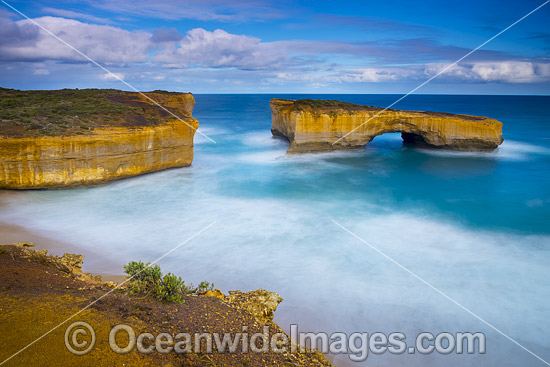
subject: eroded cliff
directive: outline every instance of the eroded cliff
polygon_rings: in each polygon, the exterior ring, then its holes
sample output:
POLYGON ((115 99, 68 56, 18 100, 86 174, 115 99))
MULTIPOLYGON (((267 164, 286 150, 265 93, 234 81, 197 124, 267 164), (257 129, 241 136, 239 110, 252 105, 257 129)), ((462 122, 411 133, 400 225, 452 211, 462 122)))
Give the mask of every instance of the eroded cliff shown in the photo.
MULTIPOLYGON (((113 180, 174 167, 182 167, 190 165, 193 159, 193 138, 199 122, 191 116, 194 100, 191 93, 150 92, 145 94, 171 112, 166 111, 138 93, 100 90, 94 93, 93 104, 84 116, 76 116, 52 112, 49 119, 37 118, 29 125, 18 123, 31 111, 20 106, 8 121, 2 120, 0 135, 0 188, 16 189, 43 188, 60 188, 84 185, 100 184, 113 180), (170 112, 182 118, 177 120, 170 112), (33 128, 37 123, 41 128, 33 128)), ((83 104, 72 106, 69 99, 68 108, 81 108, 83 104)), ((51 108, 60 109, 59 104, 51 108)), ((78 95, 80 91, 71 91, 78 95)), ((46 115, 51 112, 46 108, 46 115)))
POLYGON ((485 117, 418 111, 385 110, 379 108, 362 106, 336 101, 308 100, 294 100, 274 99, 270 101, 272 117, 272 125, 271 130, 274 135, 286 137, 290 142, 289 153, 321 151, 361 147, 373 140, 377 136, 385 133, 400 132, 405 142, 434 147, 462 150, 492 150, 502 143, 502 122, 485 117))

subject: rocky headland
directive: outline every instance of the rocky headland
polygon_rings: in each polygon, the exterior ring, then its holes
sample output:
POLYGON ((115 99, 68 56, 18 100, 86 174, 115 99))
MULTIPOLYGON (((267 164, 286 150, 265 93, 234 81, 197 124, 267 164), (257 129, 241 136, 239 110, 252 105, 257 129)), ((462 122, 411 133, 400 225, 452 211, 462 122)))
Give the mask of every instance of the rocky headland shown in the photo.
POLYGON ((471 151, 472 150, 493 150, 503 142, 502 133, 502 123, 491 118, 438 112, 410 111, 376 108, 337 101, 317 100, 296 100, 274 99, 270 101, 272 119, 272 135, 286 137, 290 142, 288 153, 324 151, 339 149, 350 149, 364 146, 377 136, 387 133, 401 132, 404 142, 429 147, 471 151))
MULTIPOLYGON (((235 336, 244 331, 250 334, 261 333, 271 336, 285 332, 273 321, 273 314, 282 299, 277 293, 260 290, 247 292, 231 291, 226 295, 217 289, 184 296, 183 303, 166 303, 151 297, 132 295, 126 286, 102 281, 100 277, 82 272, 83 255, 65 254, 61 257, 49 255, 46 250, 34 250, 34 244, 26 242, 0 246, 0 330, 9 331, 3 334, 0 362, 5 361, 5 366, 53 366, 68 365, 91 366, 270 366, 332 366, 321 353, 302 348, 292 351, 289 340, 278 345, 279 349, 286 346, 286 351, 274 351, 271 346, 267 351, 254 352, 243 349, 242 344, 248 342, 241 338, 235 352, 221 351, 216 347, 210 352, 205 342, 200 343, 200 350, 196 348, 195 339, 191 341, 192 350, 181 353, 174 350, 168 353, 153 352, 145 353, 134 350, 125 354, 115 353, 109 343, 109 333, 116 324, 128 324, 137 334, 146 332, 156 336, 165 333, 175 336, 179 333, 188 333, 194 338, 203 333, 235 336), (95 331, 96 341, 90 352, 83 355, 71 354, 64 342, 64 333, 74 321, 87 322, 95 331), (39 338, 36 343, 22 351, 20 349, 39 338)), ((122 346, 128 343, 127 338, 116 341, 122 346)), ((79 338, 89 341, 89 335, 81 334, 79 338)), ((175 347, 172 342, 163 347, 175 347)))
POLYGON ((159 91, 145 93, 146 97, 139 93, 110 90, 89 89, 85 90, 27 91, 0 89, 0 103, 2 107, 0 118, 0 189, 26 189, 59 188, 100 184, 114 180, 169 168, 190 166, 193 159, 193 138, 199 122, 191 116, 195 101, 192 93, 179 93, 159 91), (148 97, 163 106, 166 110, 153 103, 148 97))

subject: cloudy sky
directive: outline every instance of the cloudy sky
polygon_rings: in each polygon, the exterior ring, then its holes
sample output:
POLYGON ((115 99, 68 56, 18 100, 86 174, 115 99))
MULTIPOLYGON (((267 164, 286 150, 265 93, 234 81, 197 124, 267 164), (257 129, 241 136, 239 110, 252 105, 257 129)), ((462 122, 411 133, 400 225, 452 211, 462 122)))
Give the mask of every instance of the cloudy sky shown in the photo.
MULTIPOLYGON (((200 93, 406 93, 545 2, 545 0, 500 1, 492 0, 357 1, 311 0, 292 1, 242 0, 49 0, 38 1, 5 1, 40 25, 140 90, 162 89, 200 93)), ((416 92, 419 93, 494 94, 550 94, 550 4, 548 4, 416 92)), ((129 88, 0 1, 0 86, 21 89, 94 88, 129 88)))

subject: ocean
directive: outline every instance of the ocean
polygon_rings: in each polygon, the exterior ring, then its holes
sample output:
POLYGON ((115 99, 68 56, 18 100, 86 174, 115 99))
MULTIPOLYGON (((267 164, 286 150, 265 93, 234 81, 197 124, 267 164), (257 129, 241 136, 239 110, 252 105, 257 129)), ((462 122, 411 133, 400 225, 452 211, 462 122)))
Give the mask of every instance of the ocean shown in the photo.
POLYGON ((51 191, 3 192, 0 196, 0 222, 17 225, 71 245, 61 251, 86 254, 85 271, 113 274, 121 273, 122 265, 132 260, 152 261, 215 221, 214 225, 158 262, 163 270, 175 273, 193 284, 207 279, 223 291, 263 289, 278 292, 283 298, 274 320, 288 333, 291 324, 298 324, 300 331, 405 333, 409 344, 420 332, 483 332, 486 337, 486 354, 369 354, 366 361, 352 363, 345 355, 333 356, 335 366, 543 366, 543 362, 504 336, 502 332, 544 360, 550 360, 550 141, 550 97, 512 96, 410 95, 393 108, 436 111, 487 116, 503 122, 504 143, 496 151, 480 153, 422 149, 403 145, 399 134, 388 134, 377 137, 363 149, 315 154, 285 155, 288 142, 271 136, 270 98, 322 98, 385 107, 401 96, 391 95, 196 95, 194 115, 200 122, 200 131, 215 140, 215 144, 196 133, 194 165, 115 182, 102 187, 51 191), (360 240, 338 226, 335 222, 357 235, 360 240))

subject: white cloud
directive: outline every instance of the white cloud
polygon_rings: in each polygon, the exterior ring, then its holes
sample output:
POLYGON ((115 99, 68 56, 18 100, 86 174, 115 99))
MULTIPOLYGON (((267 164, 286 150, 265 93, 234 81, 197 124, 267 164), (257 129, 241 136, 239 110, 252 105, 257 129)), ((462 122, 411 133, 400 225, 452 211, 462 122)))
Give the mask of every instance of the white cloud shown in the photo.
MULTIPOLYGON (((170 29, 161 29, 152 34, 140 31, 130 31, 107 25, 88 24, 72 19, 47 16, 35 19, 37 23, 92 59, 98 62, 130 63, 145 62, 149 59, 148 51, 156 47, 161 47, 154 58, 155 62, 163 63, 168 67, 181 67, 196 66, 210 68, 231 67, 247 69, 258 69, 278 66, 287 57, 285 49, 275 44, 262 42, 257 38, 244 35, 235 35, 220 29, 209 31, 199 28, 190 30, 184 37, 178 37, 177 31, 170 29)), ((25 60, 29 61, 56 60, 85 61, 85 58, 28 20, 13 22, 5 17, 0 28, 0 58, 6 60, 25 60), (20 39, 19 43, 13 40, 20 39)))
POLYGON ((391 68, 383 68, 378 67, 374 68, 368 68, 354 69, 347 71, 338 77, 339 82, 382 82, 395 81, 408 78, 413 77, 417 74, 416 68, 399 68, 395 67, 391 68))
POLYGON ((120 79, 124 80, 125 75, 122 73, 106 73, 104 74, 103 74, 99 77, 103 80, 110 81, 119 81, 120 79))
POLYGON ((472 72, 484 81, 492 82, 492 81, 512 83, 530 83, 550 80, 550 70, 547 65, 539 65, 529 62, 501 62, 497 63, 477 63, 472 66, 472 72))
MULTIPOLYGON (((305 73, 301 70, 293 72, 285 71, 276 74, 276 79, 290 81, 301 81, 307 83, 374 83, 408 81, 415 80, 419 83, 426 80, 440 72, 450 64, 447 63, 436 63, 432 64, 404 66, 400 67, 380 67, 345 69, 337 72, 325 72, 305 73)), ((550 82, 550 63, 542 63, 507 61, 500 62, 483 62, 455 65, 436 78, 433 82, 437 83, 440 80, 455 82, 461 82, 465 81, 477 83, 497 82, 504 83, 539 83, 550 82)))
POLYGON ((34 76, 35 75, 49 75, 50 73, 48 69, 42 68, 38 68, 33 71, 34 76))
POLYGON ((36 75, 49 75, 50 73, 50 72, 44 63, 36 63, 32 66, 34 66, 33 74, 36 75))
MULTIPOLYGON (((412 63, 408 65, 362 67, 341 65, 360 65, 369 62, 383 62, 388 49, 371 43, 359 44, 341 42, 297 41, 262 42, 260 38, 229 33, 221 29, 210 31, 200 28, 191 29, 183 36, 174 28, 158 28, 153 34, 142 31, 130 31, 107 25, 88 24, 74 19, 47 16, 34 19, 44 27, 97 62, 132 67, 136 64, 151 61, 148 78, 158 81, 164 80, 167 69, 193 69, 226 69, 224 74, 229 75, 231 69, 247 72, 260 84, 264 83, 280 85, 293 82, 323 87, 330 84, 369 83, 421 82, 436 74, 450 64, 446 63, 412 63)), ((42 62, 47 60, 64 61, 87 61, 82 56, 28 20, 14 21, 0 13, 0 60, 21 62, 28 61, 42 62)), ((545 59, 529 62, 510 59, 486 61, 479 61, 475 61, 454 66, 434 81, 482 83, 494 82, 511 84, 550 83, 550 63, 545 59)), ((53 70, 38 65, 31 69, 34 75, 46 75, 53 70)), ((131 79, 135 76, 129 68, 126 76, 131 79)), ((101 80, 112 80, 112 76, 102 75, 101 80)))
MULTIPOLYGON (((147 58, 147 52, 150 45, 151 34, 145 32, 137 31, 127 31, 120 28, 104 25, 96 25, 84 23, 76 20, 48 16, 35 19, 37 23, 97 62, 145 62, 147 58)), ((0 55, 3 60, 60 60, 81 61, 86 59, 27 19, 11 23, 11 32, 26 36, 25 42, 3 42, 0 46, 0 55)))
MULTIPOLYGON (((501 61, 497 62, 481 62, 455 65, 440 76, 441 78, 459 80, 463 80, 477 82, 525 83, 537 83, 550 81, 550 63, 523 62, 517 61, 501 61)), ((426 64, 425 73, 430 76, 436 74, 445 68, 448 64, 439 63, 441 64, 426 64)))
MULTIPOLYGON (((34 45, 34 43, 39 34, 38 27, 31 24, 23 23, 17 23, 11 20, 8 13, 0 9, 0 50, 1 50, 7 47, 20 47, 34 45)), ((4 53, 0 53, 1 57, 4 53)))
POLYGON ((283 72, 277 74, 276 78, 291 81, 302 81, 310 83, 367 83, 390 82, 418 76, 418 68, 378 67, 360 68, 343 70, 338 72, 326 73, 310 74, 283 72))
POLYGON ((64 9, 60 9, 47 7, 44 7, 43 10, 44 12, 59 16, 66 18, 72 18, 85 20, 96 23, 101 23, 108 24, 112 23, 110 19, 98 17, 88 14, 76 11, 64 9))
POLYGON ((225 67, 233 67, 247 69, 254 69, 275 67, 286 58, 286 51, 278 48, 268 43, 262 43, 260 39, 244 35, 235 35, 220 29, 209 31, 200 28, 196 28, 189 31, 185 37, 173 46, 165 48, 157 53, 154 61, 176 66, 225 67))

